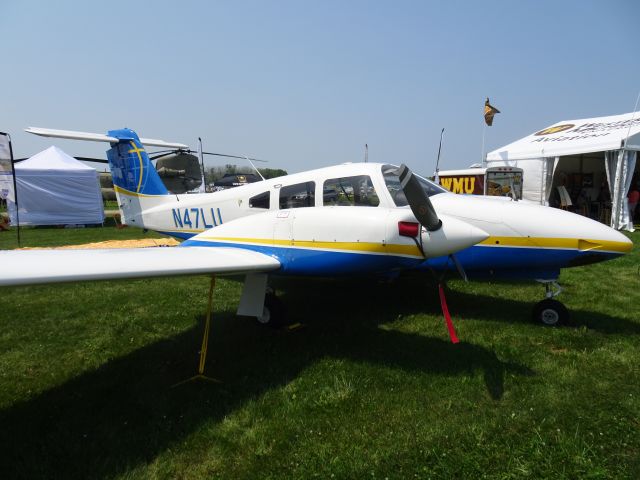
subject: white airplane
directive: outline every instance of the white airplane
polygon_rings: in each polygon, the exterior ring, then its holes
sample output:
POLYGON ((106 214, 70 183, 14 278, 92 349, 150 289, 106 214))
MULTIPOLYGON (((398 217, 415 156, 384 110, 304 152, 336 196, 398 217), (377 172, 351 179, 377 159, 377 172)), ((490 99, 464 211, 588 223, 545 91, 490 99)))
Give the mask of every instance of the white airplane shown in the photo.
POLYGON ((123 223, 184 239, 179 247, 156 249, 1 251, 0 286, 106 279, 197 274, 246 276, 237 314, 254 317, 263 323, 276 323, 282 306, 270 288, 270 281, 289 278, 362 276, 392 278, 406 271, 457 272, 468 278, 538 280, 546 285, 546 298, 534 307, 534 316, 547 325, 557 325, 569 317, 566 308, 554 298, 561 291, 556 283, 561 269, 615 258, 631 250, 632 242, 619 232, 593 220, 565 211, 504 198, 455 195, 410 171, 406 166, 370 163, 345 164, 293 174, 213 193, 174 195, 167 191, 142 145, 188 150, 186 145, 141 138, 130 129, 109 131, 106 135, 28 127, 27 132, 44 136, 111 143, 107 153, 123 223))

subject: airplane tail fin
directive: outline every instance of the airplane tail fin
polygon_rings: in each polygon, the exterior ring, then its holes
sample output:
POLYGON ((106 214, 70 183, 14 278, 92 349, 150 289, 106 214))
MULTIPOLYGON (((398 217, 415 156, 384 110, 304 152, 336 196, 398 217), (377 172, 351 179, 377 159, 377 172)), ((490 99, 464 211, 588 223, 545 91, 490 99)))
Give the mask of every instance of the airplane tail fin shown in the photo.
POLYGON ((115 190, 120 194, 137 196, 142 195, 146 196, 165 195, 169 193, 151 162, 137 134, 133 130, 125 129, 108 131, 108 136, 118 139, 118 143, 112 143, 107 153, 115 190))
POLYGON ((107 153, 115 187, 123 193, 135 194, 147 196, 160 195, 165 195, 169 193, 150 161, 143 145, 167 148, 188 149, 188 145, 167 142, 160 140, 144 138, 139 138, 135 131, 126 128, 109 131, 106 135, 102 134, 35 127, 27 127, 25 131, 39 136, 110 143, 111 147, 107 153))
POLYGON ((122 222, 145 228, 148 220, 146 212, 171 199, 168 191, 150 160, 143 145, 174 149, 188 149, 188 145, 166 142, 162 140, 140 138, 134 131, 127 128, 109 131, 106 135, 102 134, 35 127, 30 127, 24 130, 38 136, 110 143, 111 147, 107 154, 122 220, 122 222))

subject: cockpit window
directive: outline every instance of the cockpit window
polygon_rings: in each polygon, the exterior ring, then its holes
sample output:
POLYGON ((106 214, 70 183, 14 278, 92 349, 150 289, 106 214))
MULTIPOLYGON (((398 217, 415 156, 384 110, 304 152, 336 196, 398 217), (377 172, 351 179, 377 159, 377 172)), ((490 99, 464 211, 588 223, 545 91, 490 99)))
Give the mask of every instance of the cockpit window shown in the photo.
POLYGON ((364 175, 355 176, 335 178, 326 180, 323 185, 323 205, 328 206, 378 206, 380 202, 377 194, 369 176, 364 175))
POLYGON ((312 181, 293 185, 284 186, 280 189, 279 202, 279 208, 284 209, 310 207, 315 206, 315 182, 312 181))
MULTIPOLYGON (((398 168, 392 165, 384 165, 382 168, 383 177, 387 188, 395 204, 399 207, 408 205, 407 200, 401 188, 399 178, 397 172, 398 168)), ((424 190, 429 197, 441 193, 448 191, 440 186, 426 179, 414 174, 424 190)))
POLYGON ((253 208, 270 209, 270 193, 271 192, 267 191, 252 197, 249 200, 249 207, 253 208))

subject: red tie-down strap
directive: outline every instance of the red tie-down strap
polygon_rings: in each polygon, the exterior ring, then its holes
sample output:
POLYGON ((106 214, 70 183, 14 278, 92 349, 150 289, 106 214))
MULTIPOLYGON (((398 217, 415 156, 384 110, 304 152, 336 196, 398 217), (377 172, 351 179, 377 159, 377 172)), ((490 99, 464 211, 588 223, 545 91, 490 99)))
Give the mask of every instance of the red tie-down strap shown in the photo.
POLYGON ((439 294, 442 311, 445 318, 446 323, 449 333, 452 344, 456 344, 460 342, 456 334, 453 323, 450 316, 446 300, 444 289, 442 284, 439 284, 439 294))

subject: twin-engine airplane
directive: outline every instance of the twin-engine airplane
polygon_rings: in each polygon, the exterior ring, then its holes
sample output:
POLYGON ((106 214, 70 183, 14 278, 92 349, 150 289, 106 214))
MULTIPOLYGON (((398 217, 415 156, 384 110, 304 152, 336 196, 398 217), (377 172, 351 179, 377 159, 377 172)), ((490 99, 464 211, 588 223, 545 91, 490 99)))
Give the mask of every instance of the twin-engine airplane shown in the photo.
POLYGON ((237 314, 256 317, 261 323, 274 323, 281 306, 270 288, 270 281, 285 278, 362 276, 392 278, 405 271, 457 272, 473 280, 482 278, 536 280, 547 284, 546 298, 534 307, 536 319, 551 325, 561 323, 569 315, 565 307, 553 298, 559 291, 554 289, 561 269, 611 259, 630 251, 633 244, 624 235, 596 221, 561 210, 503 198, 454 195, 403 166, 370 163, 344 164, 285 176, 212 193, 173 195, 165 188, 143 146, 188 149, 186 145, 140 138, 132 129, 110 130, 106 135, 36 128, 26 129, 31 133, 44 136, 111 143, 107 154, 123 222, 185 240, 176 248, 150 249, 31 251, 1 251, 0 285, 9 285, 193 274, 244 275, 244 286, 237 314))

